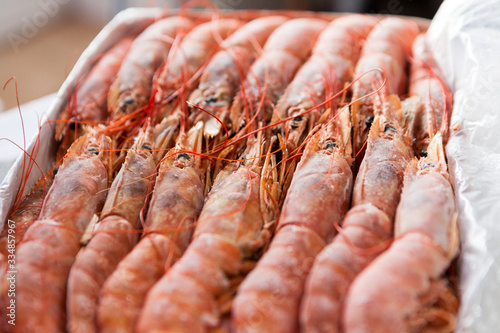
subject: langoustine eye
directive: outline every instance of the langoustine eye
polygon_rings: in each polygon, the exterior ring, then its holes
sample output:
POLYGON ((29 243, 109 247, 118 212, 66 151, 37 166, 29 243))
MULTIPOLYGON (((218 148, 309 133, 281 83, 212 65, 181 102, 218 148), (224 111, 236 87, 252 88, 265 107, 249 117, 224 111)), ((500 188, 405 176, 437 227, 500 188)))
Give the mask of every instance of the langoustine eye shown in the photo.
POLYGON ((86 149, 86 151, 92 153, 92 154, 97 155, 99 154, 99 150, 96 148, 94 147, 90 147, 86 149))
POLYGON ((178 154, 177 158, 180 160, 189 160, 190 158, 190 156, 186 153, 182 153, 178 154))

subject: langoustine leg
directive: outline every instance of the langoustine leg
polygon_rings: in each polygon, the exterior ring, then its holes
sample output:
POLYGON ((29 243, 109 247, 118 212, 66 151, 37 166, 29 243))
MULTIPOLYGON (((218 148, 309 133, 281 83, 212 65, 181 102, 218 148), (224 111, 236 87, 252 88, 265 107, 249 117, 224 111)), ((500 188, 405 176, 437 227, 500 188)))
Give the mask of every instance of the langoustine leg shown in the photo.
POLYGON ((217 298, 231 291, 231 278, 239 275, 245 260, 253 257, 262 244, 261 235, 265 222, 265 216, 273 216, 261 210, 261 170, 260 161, 262 140, 251 137, 241 162, 228 165, 217 177, 198 220, 192 242, 185 254, 149 292, 138 326, 138 332, 147 332, 157 330, 191 332, 206 332, 220 325, 222 309, 217 298), (244 158, 257 159, 252 161, 244 158))
POLYGON ((110 277, 106 280, 100 293, 97 316, 97 321, 100 332, 133 332, 138 317, 148 290, 161 278, 170 265, 182 255, 189 243, 193 228, 193 224, 202 208, 204 195, 203 172, 201 164, 201 157, 196 153, 201 150, 202 138, 202 128, 201 123, 196 127, 192 128, 191 133, 180 133, 175 149, 171 150, 160 165, 159 172, 144 227, 143 237, 128 255, 123 259, 110 277))
POLYGON ((409 165, 405 174, 405 184, 396 217, 395 240, 389 249, 379 257, 354 281, 346 299, 343 325, 345 332, 410 332, 430 327, 442 332, 450 332, 454 330, 456 312, 452 305, 447 313, 442 313, 436 322, 432 322, 433 316, 419 317, 423 310, 432 306, 446 290, 446 286, 441 277, 458 251, 458 234, 455 201, 446 166, 441 136, 439 132, 431 141, 428 151, 428 156, 419 160, 414 159, 409 165))
POLYGON ((385 109, 386 117, 381 114, 377 116, 370 131, 367 150, 354 185, 351 208, 342 224, 343 231, 318 255, 307 279, 300 315, 301 326, 305 332, 340 332, 342 307, 348 288, 357 275, 386 247, 392 236, 393 222, 402 187, 405 169, 412 157, 411 142, 408 129, 404 127, 404 112, 398 99, 391 96, 388 102, 394 105, 385 109))
MULTIPOLYGON (((139 135, 134 145, 128 152, 125 160, 110 189, 99 221, 92 232, 92 237, 78 255, 71 269, 68 281, 67 310, 68 332, 96 332, 95 316, 99 292, 106 278, 113 272, 120 261, 132 248, 137 242, 141 210, 147 201, 148 191, 153 182, 156 165, 165 147, 161 146, 156 147, 153 132, 153 128, 148 125, 139 135)), ((174 122, 165 131, 175 132, 178 123, 174 122)), ((165 140, 164 144, 168 147, 170 140, 165 140)))
POLYGON ((277 233, 268 250, 257 264, 256 268, 248 275, 239 288, 232 309, 232 324, 235 332, 298 332, 298 320, 299 308, 306 277, 312 265, 314 258, 335 233, 333 221, 341 222, 349 206, 353 182, 351 168, 350 127, 348 109, 338 115, 342 120, 340 125, 331 121, 310 140, 299 163, 286 198, 279 220, 277 233))
MULTIPOLYGON (((94 131, 78 139, 71 147, 60 168, 48 193, 37 221, 28 229, 23 240, 18 246, 16 256, 17 283, 16 294, 16 325, 8 328, 13 332, 60 332, 65 330, 65 310, 66 284, 70 269, 80 248, 80 238, 94 214, 100 211, 106 196, 112 161, 112 144, 110 139, 102 133, 94 131)), ((3 285, 2 294, 5 304, 8 304, 9 299, 3 285)))

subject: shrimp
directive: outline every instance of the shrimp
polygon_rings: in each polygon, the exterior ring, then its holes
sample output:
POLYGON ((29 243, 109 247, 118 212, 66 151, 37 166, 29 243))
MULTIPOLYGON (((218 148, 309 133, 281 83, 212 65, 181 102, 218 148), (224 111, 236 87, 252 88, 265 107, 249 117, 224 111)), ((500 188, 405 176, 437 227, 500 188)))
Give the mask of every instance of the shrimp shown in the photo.
POLYGON ((392 236, 393 222, 403 183, 404 172, 412 157, 411 142, 404 111, 397 97, 389 96, 387 103, 391 105, 386 107, 376 118, 370 130, 367 149, 354 185, 351 208, 343 222, 343 232, 317 256, 307 280, 300 312, 301 327, 308 332, 340 332, 340 315, 346 292, 355 277, 375 258, 378 253, 366 253, 362 251, 355 251, 352 246, 363 249, 379 246, 383 247, 392 236))
POLYGON ((63 147, 69 147, 76 137, 81 136, 78 132, 79 123, 87 123, 103 121, 108 119, 107 95, 112 82, 116 75, 124 58, 128 51, 133 41, 133 37, 125 37, 107 51, 81 80, 74 88, 75 90, 69 98, 69 101, 65 109, 61 111, 57 125, 55 135, 57 140, 60 141, 65 137, 65 142, 63 142, 63 147))
POLYGON ((239 288, 232 308, 232 321, 234 332, 297 332, 299 308, 305 281, 315 257, 333 236, 335 232, 333 221, 341 221, 349 206, 353 182, 351 166, 350 130, 348 108, 338 114, 341 120, 338 125, 332 121, 316 134, 308 143, 296 170, 279 218, 278 230, 268 250, 257 264, 256 268, 248 275, 239 288))
POLYGON ((201 74, 201 70, 213 54, 219 47, 222 40, 228 36, 241 26, 244 22, 233 19, 217 19, 201 24, 192 29, 184 38, 177 49, 173 50, 163 64, 157 71, 153 79, 153 89, 155 96, 155 101, 160 104, 160 119, 170 114, 178 105, 178 98, 189 94, 197 85, 201 74))
POLYGON ((254 62, 245 80, 241 89, 236 96, 231 107, 230 114, 234 134, 238 132, 246 122, 247 126, 255 118, 260 122, 266 123, 270 121, 273 114, 274 105, 281 96, 297 70, 311 50, 319 33, 324 29, 328 22, 323 20, 311 18, 290 19, 273 32, 266 42, 261 56, 254 62))
POLYGON ((444 145, 446 142, 449 124, 451 117, 452 96, 448 88, 439 75, 439 71, 432 62, 431 52, 426 44, 425 34, 420 34, 413 43, 409 91, 411 96, 419 96, 424 106, 418 110, 415 116, 414 131, 415 142, 414 147, 419 155, 425 155, 427 147, 432 137, 439 131, 443 134, 444 145))
POLYGON ((192 233, 193 223, 199 214, 203 205, 204 194, 203 173, 201 166, 201 157, 195 153, 201 150, 203 128, 201 123, 187 134, 182 132, 179 136, 175 149, 169 153, 160 166, 159 173, 145 223, 143 237, 133 249, 119 264, 115 271, 106 281, 100 293, 97 315, 97 322, 100 332, 132 332, 144 301, 147 292, 162 275, 172 262, 181 256, 188 244, 192 233))
MULTIPOLYGON (((364 41, 377 20, 371 17, 362 15, 349 15, 334 20, 322 31, 312 51, 312 55, 299 70, 279 100, 272 122, 275 123, 284 118, 297 116, 287 125, 289 130, 287 143, 290 150, 294 150, 301 142, 309 119, 312 115, 308 111, 325 100, 328 96, 340 91, 351 78, 364 41)), ((324 106, 315 110, 316 117, 311 118, 312 122, 326 108, 324 106)))
MULTIPOLYGON (((70 272, 68 283, 67 310, 68 320, 68 332, 96 332, 95 316, 99 291, 107 277, 113 272, 120 261, 132 248, 137 242, 138 235, 135 231, 139 226, 139 214, 146 200, 150 184, 153 179, 156 165, 164 147, 155 147, 154 142, 153 128, 148 126, 139 136, 133 147, 128 152, 125 160, 110 189, 102 212, 100 221, 97 225, 95 233, 86 246, 80 251, 70 272)), ((177 124, 173 123, 165 129, 170 132, 174 132, 177 124)), ((165 140, 165 144, 167 147, 170 140, 165 140)))
POLYGON ((372 30, 365 43, 359 60, 356 67, 354 76, 358 78, 352 88, 353 110, 352 114, 353 136, 353 151, 361 160, 362 154, 358 155, 365 143, 372 122, 374 118, 373 109, 374 105, 382 103, 385 97, 391 94, 402 95, 405 91, 407 82, 406 69, 412 43, 420 30, 414 21, 392 17, 384 19, 372 30), (374 97, 366 96, 380 88, 382 88, 374 97), (384 79, 381 70, 385 75, 385 84, 383 87, 384 79))
POLYGON ((411 161, 405 173, 405 182, 400 204, 397 210, 394 242, 388 250, 376 259, 356 278, 347 295, 343 320, 344 332, 414 332, 427 328, 431 328, 441 332, 450 332, 454 329, 456 313, 444 313, 436 317, 423 310, 430 308, 439 299, 441 294, 446 292, 446 283, 441 278, 458 251, 458 233, 455 201, 447 170, 441 136, 439 132, 433 138, 428 148, 427 157, 411 161))
MULTIPOLYGON (((246 75, 250 66, 253 62, 270 34, 280 25, 288 19, 282 16, 265 16, 267 17, 258 18, 244 25, 225 40, 222 45, 223 49, 214 55, 203 72, 198 88, 190 95, 189 99, 192 103, 213 109, 218 119, 227 124, 228 110, 240 84, 246 75)), ((205 120, 205 136, 215 137, 220 131, 222 125, 214 118, 210 118, 208 114, 202 112, 196 121, 205 120)))
POLYGON ((108 104, 111 119, 119 119, 124 116, 147 105, 150 97, 153 77, 154 73, 168 55, 171 48, 177 39, 181 39, 184 33, 191 30, 194 25, 190 19, 179 16, 173 16, 161 20, 151 25, 138 36, 131 46, 130 50, 124 59, 109 91, 108 104))
MULTIPOLYGON (((13 332, 60 332, 65 330, 65 309, 66 283, 71 266, 80 248, 80 233, 84 232, 93 215, 100 211, 105 199, 113 160, 110 151, 113 147, 111 140, 96 129, 90 133, 78 139, 71 147, 60 168, 48 193, 37 221, 28 229, 23 240, 18 246, 16 256, 16 325, 9 328, 13 332)), ((10 302, 3 287, 2 294, 5 304, 10 302)))
POLYGON ((192 242, 185 254, 149 292, 137 328, 138 332, 162 331, 205 332, 220 325, 225 306, 219 303, 222 296, 230 294, 234 286, 235 277, 239 276, 244 268, 243 262, 254 257, 263 243, 263 229, 268 217, 272 218, 274 211, 264 212, 261 207, 261 176, 272 157, 267 157, 263 167, 261 166, 262 132, 256 137, 249 137, 246 150, 243 154, 240 162, 227 165, 218 175, 210 192, 198 220, 192 242))
MULTIPOLYGON (((54 173, 49 173, 38 180, 37 184, 27 196, 23 198, 16 210, 9 218, 15 225, 14 231, 15 241, 16 246, 23 238, 28 229, 36 220, 40 213, 43 201, 48 191, 52 184, 54 177, 54 173)), ((0 252, 7 257, 9 233, 8 223, 5 223, 2 231, 0 235, 0 252)))

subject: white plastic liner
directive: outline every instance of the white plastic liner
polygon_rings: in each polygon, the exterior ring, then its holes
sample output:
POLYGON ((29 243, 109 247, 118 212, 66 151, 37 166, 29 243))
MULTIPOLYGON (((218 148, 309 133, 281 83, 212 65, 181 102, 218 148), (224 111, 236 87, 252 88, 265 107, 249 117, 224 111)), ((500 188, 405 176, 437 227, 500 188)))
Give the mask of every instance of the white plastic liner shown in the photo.
POLYGON ((442 5, 432 22, 427 35, 427 41, 433 49, 434 60, 442 70, 445 79, 453 92, 454 102, 452 125, 460 125, 459 129, 452 133, 446 149, 458 206, 461 241, 461 254, 459 258, 459 272, 461 303, 457 332, 500 332, 500 65, 498 61, 500 53, 500 2, 489 0, 446 0, 442 5))

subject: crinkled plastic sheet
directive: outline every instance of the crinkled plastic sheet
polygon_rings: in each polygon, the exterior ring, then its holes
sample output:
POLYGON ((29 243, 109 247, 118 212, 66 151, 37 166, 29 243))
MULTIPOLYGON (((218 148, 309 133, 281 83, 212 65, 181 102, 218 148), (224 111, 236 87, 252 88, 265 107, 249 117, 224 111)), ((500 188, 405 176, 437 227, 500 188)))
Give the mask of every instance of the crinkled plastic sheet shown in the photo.
POLYGON ((434 61, 439 65, 454 95, 454 107, 451 126, 459 124, 459 129, 452 133, 446 149, 458 206, 462 252, 459 261, 459 270, 461 302, 457 332, 500 332, 500 117, 500 66, 497 61, 500 54, 500 2, 489 0, 446 0, 434 18, 427 35, 427 41, 433 49, 434 61))

